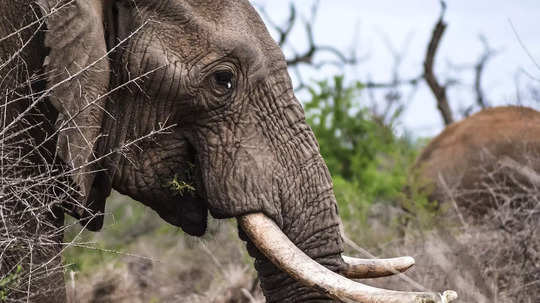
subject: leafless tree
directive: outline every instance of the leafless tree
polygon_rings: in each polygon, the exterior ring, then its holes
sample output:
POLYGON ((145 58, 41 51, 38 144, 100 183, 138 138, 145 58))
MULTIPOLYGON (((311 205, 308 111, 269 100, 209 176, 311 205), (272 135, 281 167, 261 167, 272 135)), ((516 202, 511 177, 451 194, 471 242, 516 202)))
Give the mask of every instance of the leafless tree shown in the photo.
MULTIPOLYGON (((391 81, 385 82, 368 80, 363 84, 367 91, 367 95, 371 102, 370 107, 374 118, 384 123, 388 123, 402 112, 413 99, 420 83, 425 82, 433 94, 437 108, 445 125, 452 123, 456 119, 457 109, 452 109, 452 103, 448 95, 449 86, 460 84, 460 80, 452 79, 441 81, 441 75, 435 72, 437 54, 440 50, 440 45, 447 27, 445 16, 447 5, 445 1, 441 0, 441 12, 434 26, 424 55, 422 73, 409 78, 403 78, 400 74, 400 67, 405 58, 407 44, 401 49, 397 49, 392 46, 389 40, 385 37, 385 42, 392 55, 393 64, 391 81), (376 91, 384 90, 382 101, 376 91), (404 94, 404 88, 408 88, 409 94, 404 94)), ((296 5, 291 2, 288 16, 283 24, 279 24, 272 19, 263 7, 259 7, 267 23, 277 34, 277 42, 282 47, 292 50, 292 56, 286 60, 290 68, 295 74, 298 81, 297 90, 305 89, 308 85, 304 79, 299 67, 305 65, 318 69, 326 65, 333 65, 342 69, 346 66, 358 66, 370 56, 357 56, 358 51, 353 47, 350 53, 325 44, 317 44, 316 39, 316 34, 313 29, 316 22, 319 5, 319 1, 314 1, 308 18, 302 18, 296 5), (299 24, 299 19, 302 19, 302 25, 308 41, 308 47, 302 52, 297 52, 295 42, 290 40, 291 34, 299 24), (334 60, 320 60, 318 54, 330 55, 334 60)), ((459 110, 459 114, 467 116, 475 109, 484 109, 491 105, 482 87, 482 82, 486 67, 498 51, 490 46, 485 36, 480 36, 480 41, 484 47, 483 51, 473 64, 460 67, 460 71, 473 72, 475 81, 471 84, 474 96, 474 101, 459 110)))
POLYGON ((289 8, 289 15, 283 25, 279 24, 268 14, 263 6, 257 6, 270 28, 274 30, 278 34, 277 42, 280 47, 292 50, 293 55, 286 59, 287 64, 295 73, 298 79, 299 83, 296 88, 298 90, 305 88, 307 85, 298 66, 304 65, 308 65, 316 69, 319 69, 327 65, 332 65, 342 68, 348 65, 356 65, 360 59, 353 48, 348 55, 348 53, 333 46, 324 44, 317 43, 316 38, 316 33, 314 33, 314 25, 316 24, 320 1, 314 0, 308 17, 303 17, 299 14, 297 6, 291 1, 289 8), (307 38, 308 45, 306 49, 300 52, 296 50, 297 46, 291 40, 291 34, 296 25, 300 23, 307 38), (329 55, 330 59, 318 59, 320 54, 329 55))

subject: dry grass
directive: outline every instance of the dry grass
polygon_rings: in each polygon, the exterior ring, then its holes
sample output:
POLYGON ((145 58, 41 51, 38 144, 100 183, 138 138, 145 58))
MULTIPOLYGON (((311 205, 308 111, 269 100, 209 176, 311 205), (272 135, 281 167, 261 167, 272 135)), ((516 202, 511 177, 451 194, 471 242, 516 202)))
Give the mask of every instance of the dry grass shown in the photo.
MULTIPOLYGON (((481 219, 467 215, 466 209, 460 208, 461 216, 469 224, 463 225, 451 206, 446 213, 446 219, 436 218, 441 224, 434 224, 426 230, 426 223, 417 222, 404 228, 395 222, 402 212, 378 206, 368 222, 374 227, 363 231, 363 243, 377 243, 363 247, 381 257, 411 255, 416 258, 418 264, 405 275, 387 278, 366 280, 368 284, 391 289, 440 291, 454 288, 460 295, 459 302, 514 302, 533 303, 540 295, 540 202, 540 191, 532 184, 526 184, 521 192, 513 191, 510 200, 493 209, 481 219), (513 199, 525 200, 532 203, 514 203, 513 199)), ((74 280, 68 282, 68 292, 73 302, 265 302, 260 289, 254 285, 256 275, 245 252, 244 245, 238 238, 235 224, 231 222, 212 221, 209 235, 202 240, 189 237, 178 231, 159 233, 154 231, 135 237, 133 243, 124 248, 118 258, 96 267, 95 271, 76 274, 74 280), (152 260, 124 255, 130 252, 138 255, 151 256, 152 260)), ((503 185, 498 178, 492 178, 493 183, 485 182, 484 194, 494 198, 507 191, 509 183, 507 179, 503 185)), ((457 199, 461 195, 468 196, 466 192, 454 188, 457 199)), ((349 253, 365 257, 364 252, 350 249, 349 253)), ((158 217, 148 213, 152 222, 160 222, 158 217)), ((348 225, 354 225, 354 230, 360 230, 353 222, 344 222, 348 225)), ((98 237, 109 232, 106 228, 98 237)))
MULTIPOLYGON (((134 237, 120 249, 87 248, 79 257, 84 258, 93 253, 104 254, 103 261, 97 260, 97 264, 85 267, 81 272, 67 275, 67 287, 69 302, 85 303, 106 302, 230 302, 265 302, 256 279, 256 273, 251 264, 252 260, 247 255, 244 243, 238 239, 235 221, 210 221, 208 235, 201 239, 188 236, 177 229, 161 226, 161 219, 152 212, 144 213, 145 220, 141 223, 155 226, 134 237), (114 254, 113 258, 106 257, 114 254)), ((114 226, 106 223, 104 230, 99 234, 90 235, 89 241, 114 242, 114 239, 103 239, 108 233, 115 233, 114 226)), ((111 203, 110 207, 125 207, 129 199, 117 197, 117 201, 111 203)), ((133 228, 138 223, 133 222, 133 228)), ((71 260, 77 261, 77 256, 71 260)))
MULTIPOLYGON (((407 290, 430 290, 441 291, 447 289, 456 290, 460 296, 458 302, 499 302, 528 303, 537 302, 540 297, 540 185, 535 171, 530 169, 537 158, 527 157, 530 161, 524 166, 504 159, 497 164, 478 168, 484 177, 475 188, 458 186, 447 187, 450 201, 440 215, 431 218, 422 216, 419 212, 409 219, 409 225, 405 227, 399 224, 402 214, 396 208, 394 216, 375 216, 382 220, 372 225, 376 227, 366 232, 364 236, 372 239, 386 239, 367 249, 382 257, 409 255, 414 256, 418 264, 404 276, 370 280, 368 283, 380 287, 407 290), (483 203, 484 215, 478 216, 478 207, 469 208, 470 203, 483 203)), ((363 252, 352 249, 351 252, 365 257, 363 252)), ((385 214, 390 212, 384 209, 385 214)))
MULTIPOLYGON (((481 187, 475 189, 474 196, 496 204, 481 218, 468 212, 467 208, 448 205, 440 215, 419 214, 404 227, 399 219, 405 213, 387 205, 377 204, 373 206, 366 226, 354 221, 344 222, 349 233, 355 231, 354 239, 366 250, 380 257, 410 255, 416 258, 418 264, 405 275, 387 278, 366 280, 368 284, 391 289, 431 291, 456 290, 460 296, 458 302, 504 302, 533 303, 540 295, 540 192, 536 183, 528 182, 499 166, 495 169, 504 174, 505 178, 487 172, 481 187)), ((137 219, 127 233, 132 241, 116 251, 118 258, 106 259, 93 269, 77 273, 68 283, 68 292, 72 302, 263 302, 264 298, 255 282, 256 275, 242 243, 237 236, 234 222, 211 221, 208 235, 201 240, 184 235, 181 231, 169 228, 159 232, 161 219, 151 212, 144 214, 144 220, 137 219)), ((113 227, 106 227, 102 233, 93 235, 94 241, 107 243, 108 234, 114 237, 113 242, 126 236, 115 234, 113 227)), ((458 201, 471 198, 471 190, 452 186, 452 197, 458 201)), ((348 249, 348 254, 366 257, 364 249, 348 249)), ((113 212, 115 205, 125 205, 125 201, 110 203, 113 212)), ((125 224, 125 218, 117 217, 118 225, 125 224)), ((124 215, 133 216, 133 210, 124 215)), ((116 253, 102 252, 107 255, 116 253)))

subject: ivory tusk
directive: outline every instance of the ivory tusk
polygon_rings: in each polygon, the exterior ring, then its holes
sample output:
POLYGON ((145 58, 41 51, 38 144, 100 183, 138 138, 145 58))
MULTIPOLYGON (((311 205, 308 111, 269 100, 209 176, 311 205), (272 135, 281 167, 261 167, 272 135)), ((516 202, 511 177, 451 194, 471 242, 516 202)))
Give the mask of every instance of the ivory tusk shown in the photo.
POLYGON ((258 249, 277 266, 293 278, 307 286, 315 289, 335 299, 345 302, 380 303, 443 303, 450 302, 458 297, 454 291, 447 291, 442 294, 425 292, 405 292, 386 290, 365 285, 346 278, 330 270, 316 262, 295 246, 271 219, 260 213, 239 216, 238 220, 241 227, 258 249))
POLYGON ((354 258, 346 256, 342 256, 346 266, 341 273, 344 276, 351 279, 373 278, 384 277, 404 272, 415 264, 414 258, 408 256, 406 257, 402 257, 386 259, 366 259, 354 258))

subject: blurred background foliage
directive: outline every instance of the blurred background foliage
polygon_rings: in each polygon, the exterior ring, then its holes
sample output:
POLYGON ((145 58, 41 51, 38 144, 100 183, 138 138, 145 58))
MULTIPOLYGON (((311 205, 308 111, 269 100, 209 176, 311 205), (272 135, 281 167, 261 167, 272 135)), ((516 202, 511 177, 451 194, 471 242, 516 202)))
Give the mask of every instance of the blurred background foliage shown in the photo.
POLYGON ((368 208, 374 203, 388 203, 396 206, 400 200, 404 199, 403 190, 407 184, 407 177, 409 169, 426 140, 414 139, 407 134, 397 136, 394 130, 394 124, 399 119, 401 111, 395 111, 388 123, 384 122, 375 115, 371 113, 369 108, 361 103, 359 98, 365 87, 360 81, 347 85, 343 76, 336 76, 329 80, 318 82, 309 87, 310 100, 304 104, 306 119, 314 131, 320 146, 321 153, 326 162, 332 175, 335 191, 339 205, 340 213, 345 222, 353 219, 357 222, 365 222, 368 208))

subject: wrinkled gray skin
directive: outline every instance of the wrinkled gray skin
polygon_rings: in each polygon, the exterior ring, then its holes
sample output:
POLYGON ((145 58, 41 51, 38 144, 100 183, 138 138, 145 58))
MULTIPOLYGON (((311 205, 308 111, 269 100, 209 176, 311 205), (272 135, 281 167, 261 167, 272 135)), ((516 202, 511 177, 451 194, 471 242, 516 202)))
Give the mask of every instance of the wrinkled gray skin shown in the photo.
MULTIPOLYGON (((163 219, 193 235, 202 235, 205 231, 208 210, 215 218, 228 218, 261 211, 274 220, 289 238, 312 258, 334 271, 340 271, 343 265, 340 255, 343 249, 338 227, 339 220, 329 172, 321 156, 313 133, 305 121, 303 110, 294 95, 283 54, 268 33, 262 21, 247 0, 198 1, 194 0, 168 0, 106 1, 102 15, 94 16, 76 11, 89 6, 81 0, 67 11, 77 16, 71 21, 65 21, 67 14, 51 17, 47 23, 48 33, 35 39, 24 53, 33 59, 31 69, 43 72, 41 63, 48 54, 45 71, 77 71, 76 66, 96 60, 96 64, 75 81, 56 87, 49 101, 60 114, 57 123, 63 121, 87 100, 112 92, 97 102, 107 113, 94 106, 76 117, 79 125, 95 126, 79 132, 64 131, 56 142, 60 160, 73 166, 101 156, 164 125, 173 126, 168 132, 137 143, 137 148, 128 148, 123 155, 113 154, 87 170, 104 169, 101 173, 82 174, 74 178, 82 193, 81 201, 88 209, 66 208, 71 215, 81 218, 103 211, 105 199, 112 188, 141 202, 157 211, 163 219), (195 193, 175 194, 168 184, 175 177, 195 186, 195 193), (137 81, 115 89, 120 85, 141 76, 137 81), (97 60, 104 55, 109 60, 97 60)), ((253 257, 268 302, 322 302, 331 300, 291 279, 268 261, 248 242, 247 247, 253 257)), ((18 25, 23 11, 30 17, 29 1, 2 0, 0 12, 16 19, 18 25), (20 4, 16 16, 9 15, 16 3, 20 4)), ((83 221, 89 229, 98 230, 102 224, 102 217, 83 221)), ((51 87, 60 80, 50 77, 47 84, 51 87)), ((2 36, 11 30, 2 22, 2 36)), ((1 47, 2 56, 14 50, 1 47)), ((57 2, 42 0, 42 7, 57 2)), ((241 229, 240 236, 247 240, 241 229)))

